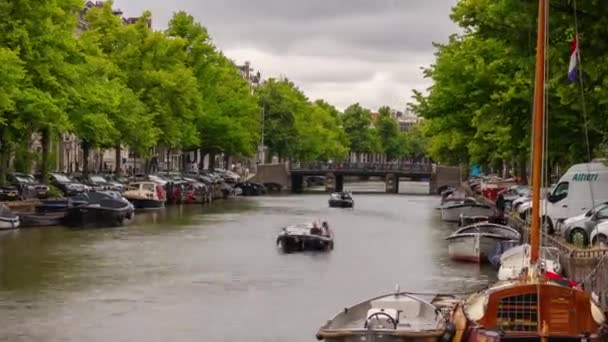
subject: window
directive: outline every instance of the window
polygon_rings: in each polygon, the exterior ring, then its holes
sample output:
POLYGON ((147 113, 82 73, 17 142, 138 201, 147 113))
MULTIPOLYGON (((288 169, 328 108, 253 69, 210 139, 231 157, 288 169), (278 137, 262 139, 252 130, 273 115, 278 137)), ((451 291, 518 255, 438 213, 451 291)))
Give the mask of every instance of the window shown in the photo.
POLYGON ((604 206, 604 207, 598 210, 596 215, 596 219, 600 220, 607 219, 608 219, 608 206, 604 206))
POLYGON ((553 192, 553 194, 549 197, 549 201, 553 203, 561 200, 567 197, 568 194, 569 184, 568 182, 563 182, 558 184, 553 192))
POLYGON ((538 321, 537 313, 538 308, 537 293, 530 293, 515 296, 505 297, 500 300, 497 313, 497 327, 506 332, 509 331, 521 332, 530 331, 537 331, 538 321))

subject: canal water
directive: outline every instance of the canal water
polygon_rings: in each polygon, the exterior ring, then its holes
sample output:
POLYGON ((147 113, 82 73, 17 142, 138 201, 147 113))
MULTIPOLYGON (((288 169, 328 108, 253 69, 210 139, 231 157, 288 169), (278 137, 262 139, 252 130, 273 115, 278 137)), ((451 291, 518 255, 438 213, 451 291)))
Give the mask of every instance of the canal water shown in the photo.
MULTIPOLYGON (((454 292, 472 291, 494 281, 494 271, 474 265, 454 263, 448 259, 445 239, 455 228, 441 221, 437 209, 438 197, 425 195, 428 184, 403 183, 401 189, 418 195, 355 194, 355 210, 327 208, 327 194, 288 195, 237 199, 208 206, 171 207, 162 212, 138 213, 133 224, 123 228, 73 231, 63 228, 27 229, 5 232, 0 235, 0 341, 88 341, 92 342, 145 341, 312 341, 319 326, 346 306, 371 297, 393 291, 396 283, 400 284, 402 290, 454 292), (276 235, 283 225, 325 218, 336 233, 335 249, 329 253, 281 254, 275 246, 276 235)), ((382 184, 367 183, 351 186, 352 190, 381 188, 382 184)))

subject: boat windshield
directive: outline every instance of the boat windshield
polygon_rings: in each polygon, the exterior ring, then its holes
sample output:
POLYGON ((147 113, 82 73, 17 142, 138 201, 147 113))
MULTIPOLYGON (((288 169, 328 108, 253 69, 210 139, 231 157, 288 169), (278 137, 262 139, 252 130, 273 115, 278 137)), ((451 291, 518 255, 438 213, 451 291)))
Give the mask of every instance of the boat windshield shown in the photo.
POLYGON ((128 191, 135 191, 139 190, 140 186, 140 184, 139 183, 135 183, 133 184, 129 184, 127 190, 128 191))
POLYGON ((26 175, 19 175, 14 177, 19 181, 17 182, 26 183, 36 183, 36 182, 32 176, 26 175))
POLYGON ((155 189, 155 185, 153 184, 148 183, 144 183, 142 187, 143 187, 143 190, 148 191, 152 191, 152 193, 155 189))

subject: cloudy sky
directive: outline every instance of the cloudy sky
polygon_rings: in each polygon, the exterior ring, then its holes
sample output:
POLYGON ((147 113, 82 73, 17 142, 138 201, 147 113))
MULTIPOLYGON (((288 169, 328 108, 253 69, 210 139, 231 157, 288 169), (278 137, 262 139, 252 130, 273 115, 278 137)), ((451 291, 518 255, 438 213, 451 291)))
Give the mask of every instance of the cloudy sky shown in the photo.
POLYGON ((385 104, 402 110, 411 97, 411 89, 424 89, 429 86, 429 81, 422 78, 421 68, 433 62, 433 42, 445 42, 450 34, 458 30, 449 18, 450 9, 458 0, 115 0, 115 7, 123 10, 126 16, 136 16, 147 9, 153 13, 153 27, 163 29, 174 11, 184 10, 190 13, 208 29, 216 45, 239 64, 249 60, 255 70, 259 70, 264 78, 286 76, 293 81, 312 99, 322 98, 342 109, 356 101, 373 110, 385 104))

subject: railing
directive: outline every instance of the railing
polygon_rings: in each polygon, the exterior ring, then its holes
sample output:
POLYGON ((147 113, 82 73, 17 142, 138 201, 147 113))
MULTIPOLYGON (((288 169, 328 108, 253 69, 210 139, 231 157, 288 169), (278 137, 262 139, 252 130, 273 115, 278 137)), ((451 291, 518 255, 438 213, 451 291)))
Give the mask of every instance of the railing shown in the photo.
POLYGON ((407 172, 428 173, 432 173, 433 169, 433 165, 429 163, 407 163, 403 162, 399 163, 302 163, 296 162, 290 164, 290 171, 325 171, 329 172, 334 171, 341 171, 384 172, 407 172))

